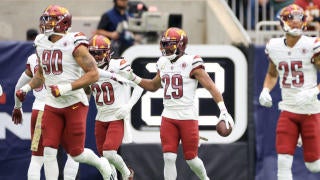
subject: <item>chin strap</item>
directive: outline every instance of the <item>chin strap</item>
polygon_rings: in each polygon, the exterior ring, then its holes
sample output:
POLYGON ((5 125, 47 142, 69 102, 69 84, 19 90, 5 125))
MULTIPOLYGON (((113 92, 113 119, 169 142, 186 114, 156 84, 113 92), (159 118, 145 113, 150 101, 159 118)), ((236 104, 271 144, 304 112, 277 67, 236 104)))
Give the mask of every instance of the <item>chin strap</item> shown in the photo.
POLYGON ((284 21, 282 21, 283 25, 283 30, 287 33, 293 36, 300 36, 302 33, 303 32, 302 29, 296 29, 298 28, 291 29, 291 27, 287 25, 288 24, 284 21))
POLYGON ((165 56, 165 57, 169 58, 167 59, 171 61, 175 59, 177 56, 176 54, 171 54, 173 55, 165 56))

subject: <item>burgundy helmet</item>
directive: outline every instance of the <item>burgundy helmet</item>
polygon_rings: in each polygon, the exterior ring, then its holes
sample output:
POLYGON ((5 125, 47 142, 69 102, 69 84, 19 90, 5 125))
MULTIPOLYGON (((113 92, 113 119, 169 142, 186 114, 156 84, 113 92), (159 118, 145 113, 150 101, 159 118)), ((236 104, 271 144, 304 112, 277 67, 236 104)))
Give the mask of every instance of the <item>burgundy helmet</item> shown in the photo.
POLYGON ((185 52, 186 46, 188 42, 188 38, 184 30, 174 27, 170 27, 172 28, 167 29, 163 34, 160 41, 160 49, 162 53, 162 55, 168 57, 169 60, 173 60, 174 59, 178 56, 178 57, 182 56, 185 52))
POLYGON ((41 16, 40 19, 40 23, 41 29, 40 31, 49 36, 53 34, 63 34, 68 31, 68 30, 71 26, 72 18, 72 16, 67 9, 58 5, 49 5, 44 11, 41 16))

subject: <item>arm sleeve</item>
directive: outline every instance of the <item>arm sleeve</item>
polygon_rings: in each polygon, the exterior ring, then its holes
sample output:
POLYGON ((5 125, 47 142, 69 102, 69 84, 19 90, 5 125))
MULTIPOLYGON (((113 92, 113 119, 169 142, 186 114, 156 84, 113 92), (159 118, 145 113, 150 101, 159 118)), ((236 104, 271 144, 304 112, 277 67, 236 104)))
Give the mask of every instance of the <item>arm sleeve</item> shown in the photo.
POLYGON ((98 70, 100 77, 99 79, 109 78, 113 78, 115 75, 115 74, 108 71, 105 71, 99 68, 98 69, 98 70))
POLYGON ((133 107, 139 99, 141 96, 143 92, 143 89, 139 86, 135 84, 134 89, 132 93, 131 97, 128 103, 131 107, 133 107))
MULTIPOLYGON (((23 86, 28 83, 31 79, 31 77, 30 77, 24 72, 23 72, 20 77, 15 87, 15 93, 18 90, 23 86)), ((14 95, 15 103, 15 107, 21 107, 22 105, 21 101, 14 95)))

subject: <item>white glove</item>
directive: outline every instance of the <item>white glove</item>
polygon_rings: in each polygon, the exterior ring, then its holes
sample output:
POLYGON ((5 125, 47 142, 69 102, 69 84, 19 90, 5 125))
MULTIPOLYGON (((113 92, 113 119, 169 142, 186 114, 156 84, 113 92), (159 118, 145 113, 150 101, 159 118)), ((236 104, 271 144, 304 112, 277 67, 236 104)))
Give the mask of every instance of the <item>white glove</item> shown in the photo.
POLYGON ((297 147, 302 147, 303 143, 302 142, 301 134, 299 134, 299 137, 297 143, 297 147))
POLYGON ((115 113, 115 117, 118 119, 125 119, 126 116, 129 115, 130 111, 131 113, 132 106, 128 104, 124 104, 126 105, 122 105, 115 113))
POLYGON ((2 96, 3 92, 3 90, 1 84, 0 85, 0 96, 2 96))
POLYGON ((312 102, 317 99, 317 95, 319 94, 319 89, 317 86, 311 89, 305 90, 298 93, 297 92, 296 99, 296 103, 300 105, 302 105, 312 102))
POLYGON ((272 98, 269 92, 271 91, 267 88, 263 88, 262 92, 260 93, 259 100, 260 105, 267 107, 271 107, 272 105, 272 98))
POLYGON ((124 78, 134 82, 134 83, 139 84, 141 82, 142 78, 141 78, 135 74, 134 74, 132 70, 129 71, 125 70, 121 70, 117 73, 124 78))
POLYGON ((231 126, 231 129, 234 125, 234 122, 232 117, 231 116, 228 112, 229 111, 223 110, 225 111, 221 111, 219 118, 219 121, 223 120, 224 122, 225 120, 226 128, 229 129, 229 122, 231 126))

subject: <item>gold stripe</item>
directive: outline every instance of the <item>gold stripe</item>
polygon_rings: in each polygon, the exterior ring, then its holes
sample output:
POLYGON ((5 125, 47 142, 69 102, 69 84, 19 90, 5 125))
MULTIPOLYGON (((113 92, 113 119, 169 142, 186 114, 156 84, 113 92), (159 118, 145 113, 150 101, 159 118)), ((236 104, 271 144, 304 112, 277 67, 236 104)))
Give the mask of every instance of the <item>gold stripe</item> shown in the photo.
POLYGON ((38 114, 35 127, 34 132, 34 133, 31 145, 31 150, 33 151, 37 151, 38 149, 39 144, 41 135, 41 125, 43 113, 43 111, 39 111, 38 114))

